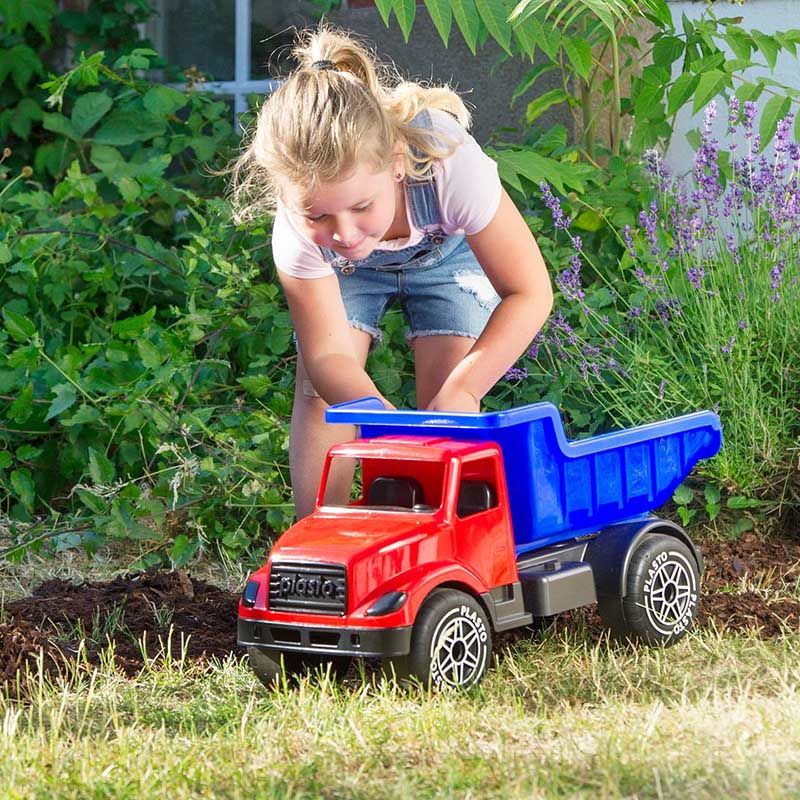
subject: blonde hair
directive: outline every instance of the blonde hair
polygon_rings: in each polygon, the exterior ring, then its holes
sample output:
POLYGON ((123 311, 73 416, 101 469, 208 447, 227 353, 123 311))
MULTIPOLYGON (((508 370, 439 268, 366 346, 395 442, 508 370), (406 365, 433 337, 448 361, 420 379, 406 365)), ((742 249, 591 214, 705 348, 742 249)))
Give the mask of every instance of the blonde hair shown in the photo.
POLYGON ((282 180, 309 190, 319 183, 338 180, 366 158, 379 170, 390 166, 398 141, 404 146, 406 174, 418 179, 429 178, 435 161, 450 156, 458 143, 426 129, 412 126, 413 119, 425 109, 440 109, 450 113, 467 129, 471 117, 461 98, 447 86, 428 87, 399 79, 393 70, 380 64, 372 53, 350 34, 327 26, 299 33, 293 53, 300 66, 264 101, 245 149, 229 168, 232 179, 231 197, 236 221, 243 221, 274 210, 282 180))

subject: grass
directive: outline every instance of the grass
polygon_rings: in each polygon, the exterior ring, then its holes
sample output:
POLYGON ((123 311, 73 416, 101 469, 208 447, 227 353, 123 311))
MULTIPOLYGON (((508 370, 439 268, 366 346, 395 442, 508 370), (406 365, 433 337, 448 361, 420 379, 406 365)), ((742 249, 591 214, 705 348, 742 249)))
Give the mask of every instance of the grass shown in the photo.
POLYGON ((0 785, 6 798, 97 798, 298 797, 367 798, 693 797, 795 797, 800 791, 800 633, 765 642, 754 635, 729 636, 705 630, 664 651, 593 642, 580 632, 524 641, 504 652, 482 686, 467 695, 437 695, 375 682, 369 674, 340 686, 319 675, 294 688, 267 693, 236 658, 202 667, 184 660, 151 659, 136 679, 127 680, 107 665, 95 672, 80 670, 53 685, 34 674, 31 698, 25 705, 0 698, 0 785))

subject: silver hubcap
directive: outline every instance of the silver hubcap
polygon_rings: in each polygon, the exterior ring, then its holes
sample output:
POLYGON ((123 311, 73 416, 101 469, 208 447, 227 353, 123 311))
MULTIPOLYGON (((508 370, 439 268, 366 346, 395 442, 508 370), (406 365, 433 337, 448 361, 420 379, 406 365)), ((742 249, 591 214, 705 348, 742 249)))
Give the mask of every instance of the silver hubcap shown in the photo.
POLYGON ((487 652, 485 628, 480 620, 476 621, 460 615, 457 609, 446 615, 440 622, 432 638, 431 653, 431 675, 435 684, 441 686, 463 687, 469 685, 479 678, 483 671, 487 652))
POLYGON ((697 588, 694 573, 684 556, 677 552, 670 552, 650 566, 645 585, 645 606, 648 619, 655 629, 666 635, 677 633, 685 629, 692 621, 697 600, 697 588))

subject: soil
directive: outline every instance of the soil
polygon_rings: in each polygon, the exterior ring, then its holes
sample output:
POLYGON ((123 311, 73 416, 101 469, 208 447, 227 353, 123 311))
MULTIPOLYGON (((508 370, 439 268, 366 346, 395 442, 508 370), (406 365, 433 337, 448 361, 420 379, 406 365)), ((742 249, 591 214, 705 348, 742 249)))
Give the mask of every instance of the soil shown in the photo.
MULTIPOLYGON (((235 644, 238 595, 217 588, 180 571, 168 573, 145 573, 117 578, 107 582, 75 584, 60 579, 43 582, 29 597, 6 604, 0 623, 0 687, 16 697, 25 692, 20 677, 27 666, 36 671, 38 658, 49 675, 56 676, 72 661, 88 669, 98 664, 112 642, 115 665, 130 677, 140 672, 146 660, 169 651, 176 657, 184 650, 188 661, 202 662, 240 652, 235 644)), ((705 542, 702 547, 706 559, 698 624, 731 631, 755 629, 762 638, 774 638, 789 630, 800 631, 800 541, 785 539, 762 541, 751 533, 736 541, 705 542)), ((602 634, 601 622, 592 608, 561 614, 553 624, 559 628, 583 627, 593 638, 602 634)))

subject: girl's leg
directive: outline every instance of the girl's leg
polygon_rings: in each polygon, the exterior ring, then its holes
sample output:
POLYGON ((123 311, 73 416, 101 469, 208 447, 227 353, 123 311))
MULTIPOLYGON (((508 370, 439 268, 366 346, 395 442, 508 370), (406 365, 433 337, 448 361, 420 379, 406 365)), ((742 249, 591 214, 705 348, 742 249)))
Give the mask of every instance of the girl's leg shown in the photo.
MULTIPOLYGON (((324 413, 327 403, 315 393, 300 356, 298 352, 295 391, 291 423, 289 457, 292 488, 296 509, 296 519, 301 519, 313 511, 325 456, 331 445, 354 438, 354 426, 325 424, 324 413)), ((330 476, 327 497, 338 502, 346 502, 352 482, 353 472, 351 467, 338 470, 330 476)), ((364 331, 352 329, 355 354, 361 365, 365 364, 371 342, 371 336, 364 331)))
POLYGON ((474 345, 475 339, 464 336, 433 335, 429 336, 418 336, 413 339, 414 346, 417 405, 418 409, 424 409, 436 395, 446 379, 452 371, 468 353, 474 345))

